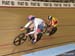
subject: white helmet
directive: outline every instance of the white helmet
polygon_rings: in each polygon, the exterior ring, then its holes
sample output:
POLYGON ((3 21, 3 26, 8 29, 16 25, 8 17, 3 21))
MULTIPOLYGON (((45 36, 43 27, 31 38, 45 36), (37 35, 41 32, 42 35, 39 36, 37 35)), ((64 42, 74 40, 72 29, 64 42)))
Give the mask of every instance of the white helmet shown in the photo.
POLYGON ((31 15, 29 15, 27 19, 30 21, 30 20, 34 20, 35 18, 35 16, 31 15))
POLYGON ((51 20, 52 18, 52 16, 48 16, 48 20, 51 20))

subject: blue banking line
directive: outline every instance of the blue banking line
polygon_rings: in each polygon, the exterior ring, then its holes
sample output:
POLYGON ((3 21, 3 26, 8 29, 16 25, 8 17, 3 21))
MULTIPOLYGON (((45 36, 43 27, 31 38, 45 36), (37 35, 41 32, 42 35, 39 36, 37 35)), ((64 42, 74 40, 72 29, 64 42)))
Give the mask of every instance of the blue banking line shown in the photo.
POLYGON ((57 47, 44 50, 31 53, 22 55, 23 56, 55 56, 69 51, 75 50, 75 44, 73 43, 71 44, 69 44, 57 47))

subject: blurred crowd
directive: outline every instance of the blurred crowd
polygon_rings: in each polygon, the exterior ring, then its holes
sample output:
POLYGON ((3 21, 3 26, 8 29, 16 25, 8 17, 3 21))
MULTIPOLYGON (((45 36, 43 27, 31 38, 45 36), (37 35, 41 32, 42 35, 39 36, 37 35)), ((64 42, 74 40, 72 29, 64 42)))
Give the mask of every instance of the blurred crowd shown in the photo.
MULTIPOLYGON (((75 0, 25 0, 26 1, 36 1, 47 2, 63 2, 70 3, 68 2, 75 3, 75 0)), ((23 1, 24 1, 24 0, 23 0, 23 1)))

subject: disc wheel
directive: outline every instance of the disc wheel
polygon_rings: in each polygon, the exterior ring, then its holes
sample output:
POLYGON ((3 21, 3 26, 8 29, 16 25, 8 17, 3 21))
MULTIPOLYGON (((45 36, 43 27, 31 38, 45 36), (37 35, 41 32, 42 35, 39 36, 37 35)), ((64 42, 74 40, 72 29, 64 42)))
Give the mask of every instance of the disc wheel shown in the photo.
POLYGON ((43 35, 42 33, 38 33, 37 38, 37 42, 40 40, 43 35))
POLYGON ((56 33, 57 29, 57 27, 55 27, 51 29, 47 29, 46 31, 46 35, 50 36, 56 33))
POLYGON ((55 34, 57 30, 57 26, 56 28, 55 26, 49 34, 49 36, 55 34))

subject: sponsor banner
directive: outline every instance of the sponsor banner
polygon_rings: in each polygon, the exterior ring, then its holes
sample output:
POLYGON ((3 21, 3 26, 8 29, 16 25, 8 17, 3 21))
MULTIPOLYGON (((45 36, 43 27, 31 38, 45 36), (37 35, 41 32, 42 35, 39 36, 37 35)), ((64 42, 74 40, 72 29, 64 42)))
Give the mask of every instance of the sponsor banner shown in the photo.
POLYGON ((10 7, 8 6, 15 7, 59 7, 57 8, 61 7, 65 7, 65 8, 69 7, 73 7, 74 8, 75 7, 75 3, 64 3, 52 2, 44 2, 34 1, 30 1, 18 0, 0 0, 0 6, 6 6, 10 7))

